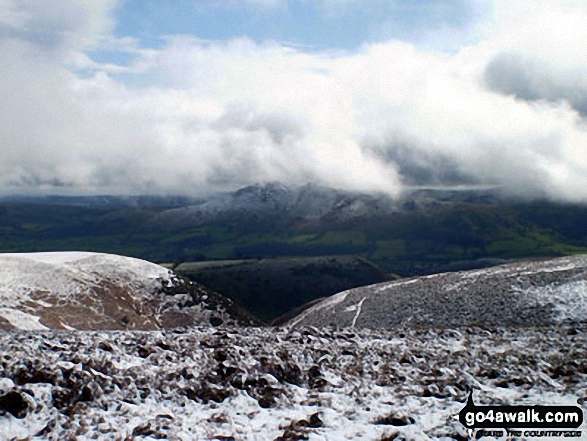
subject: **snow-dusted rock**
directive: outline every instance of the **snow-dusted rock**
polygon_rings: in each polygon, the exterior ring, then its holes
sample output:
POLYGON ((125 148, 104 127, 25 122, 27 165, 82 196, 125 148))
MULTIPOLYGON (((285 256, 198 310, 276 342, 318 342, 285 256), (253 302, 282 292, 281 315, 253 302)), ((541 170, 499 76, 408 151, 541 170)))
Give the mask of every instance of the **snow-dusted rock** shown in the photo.
POLYGON ((539 328, 466 328, 393 331, 244 328, 236 329, 192 328, 186 332, 172 331, 132 332, 8 332, 0 335, 0 441, 16 439, 45 440, 49 439, 104 440, 126 439, 213 440, 361 440, 365 441, 400 440, 471 440, 464 426, 456 418, 467 398, 469 388, 474 390, 477 404, 544 405, 580 405, 584 410, 587 397, 587 345, 585 327, 554 326, 539 328))
POLYGON ((186 281, 164 267, 139 259, 107 254, 80 252, 53 252, 44 253, 0 254, 0 329, 44 330, 51 329, 157 329, 198 324, 245 324, 246 320, 241 320, 232 302, 194 283, 186 281))
POLYGON ((319 326, 384 328, 411 326, 417 327, 473 325, 477 324, 493 326, 530 326, 568 322, 583 322, 587 320, 587 254, 547 260, 519 262, 480 270, 437 274, 429 276, 405 279, 352 289, 332 296, 307 309, 289 322, 290 326, 312 325, 319 326))

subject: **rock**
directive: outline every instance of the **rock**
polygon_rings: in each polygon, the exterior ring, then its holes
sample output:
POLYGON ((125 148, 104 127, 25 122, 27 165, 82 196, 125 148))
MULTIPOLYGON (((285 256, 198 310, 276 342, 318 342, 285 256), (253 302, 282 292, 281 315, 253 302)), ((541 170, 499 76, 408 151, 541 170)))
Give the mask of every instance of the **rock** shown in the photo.
POLYGON ((12 391, 0 396, 0 411, 10 413, 15 417, 21 419, 25 417, 30 406, 20 392, 12 391))

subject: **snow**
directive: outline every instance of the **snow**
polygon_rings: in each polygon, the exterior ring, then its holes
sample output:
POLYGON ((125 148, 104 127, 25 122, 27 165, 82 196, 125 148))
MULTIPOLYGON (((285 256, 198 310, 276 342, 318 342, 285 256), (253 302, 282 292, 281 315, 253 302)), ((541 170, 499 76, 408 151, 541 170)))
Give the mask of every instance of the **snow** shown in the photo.
MULTIPOLYGON (((138 332, 8 332, 0 335, 0 391, 18 391, 31 405, 23 419, 0 411, 0 441, 16 438, 35 440, 56 439, 101 440, 128 439, 217 440, 225 437, 241 441, 287 439, 377 441, 396 434, 398 440, 439 440, 466 439, 467 431, 455 418, 463 407, 470 387, 474 388, 476 404, 524 404, 579 405, 585 410, 587 375, 579 373, 587 363, 586 329, 563 325, 531 329, 470 328, 380 331, 356 330, 250 328, 228 329, 198 328, 189 330, 138 332), (405 422, 403 426, 389 423, 389 416, 405 422), (85 399, 79 396, 81 390, 92 391, 85 399)), ((582 439, 587 439, 585 425, 582 439)))
MULTIPOLYGON (((431 285, 440 294, 436 308, 444 308, 452 295, 461 302, 469 282, 484 286, 490 280, 497 280, 526 305, 552 308, 558 321, 547 326, 446 326, 413 328, 405 324, 386 330, 361 329, 361 321, 376 309, 381 311, 386 304, 374 302, 362 287, 338 294, 301 314, 292 324, 298 325, 317 308, 330 316, 345 313, 349 328, 223 328, 199 327, 161 331, 74 331, 66 320, 60 323, 67 331, 49 331, 34 308, 40 311, 74 300, 104 278, 133 292, 143 290, 135 299, 148 295, 155 286, 179 283, 167 269, 143 261, 93 253, 36 253, 32 255, 0 255, 0 317, 25 331, 0 332, 0 395, 15 391, 29 407, 18 417, 0 407, 0 440, 94 439, 249 440, 303 439, 314 440, 444 440, 467 439, 468 433, 456 418, 472 387, 477 404, 578 405, 584 409, 587 398, 587 285, 584 256, 545 262, 519 263, 494 269, 414 279, 369 288, 388 298, 387 288, 400 285, 402 292, 431 285), (580 321, 571 326, 569 317, 580 321)), ((165 298, 180 305, 192 299, 180 290, 165 298)), ((479 295, 495 294, 496 285, 490 285, 479 295)), ((583 438, 587 440, 587 426, 582 426, 583 438)), ((440 314, 433 307, 429 314, 440 314)))
POLYGON ((307 315, 312 314, 316 311, 329 309, 339 304, 344 302, 350 291, 345 291, 329 297, 320 302, 319 304, 303 312, 291 320, 288 325, 294 327, 299 323, 303 321, 307 315))
POLYGON ((8 321, 13 327, 17 329, 28 330, 48 330, 49 328, 43 325, 39 322, 40 317, 29 314, 18 310, 1 307, 0 310, 0 316, 8 321))
POLYGON ((37 252, 35 253, 8 253, 0 254, 4 258, 26 259, 38 262, 52 264, 64 264, 74 262, 86 258, 95 256, 95 253, 87 252, 37 252))
POLYGON ((76 329, 66 324, 67 323, 60 322, 60 326, 64 329, 69 331, 73 331, 76 330, 76 329))
POLYGON ((351 328, 354 328, 356 324, 358 318, 361 313, 362 307, 363 304, 366 298, 367 297, 363 297, 360 301, 356 306, 356 308, 355 306, 356 312, 351 325, 351 328))
POLYGON ((562 322, 566 320, 581 321, 587 321, 587 280, 578 280, 554 286, 548 286, 533 288, 528 288, 525 293, 526 296, 534 299, 537 304, 542 305, 550 305, 555 309, 556 315, 556 319, 562 322))
POLYGON ((159 283, 157 279, 169 280, 169 270, 152 263, 132 258, 98 253, 78 252, 55 252, 45 253, 0 254, 0 297, 4 306, 18 307, 31 298, 31 292, 46 292, 55 294, 62 298, 73 298, 104 279, 114 282, 122 282, 129 286, 144 285, 146 281, 152 285, 159 283))
POLYGON ((48 308, 53 306, 54 305, 50 303, 42 300, 40 300, 36 299, 38 300, 33 300, 32 303, 38 304, 38 305, 43 307, 48 308))
POLYGON ((173 225, 198 226, 220 218, 229 218, 240 219, 244 218, 257 219, 276 215, 303 219, 307 222, 333 222, 359 219, 370 213, 382 215, 401 210, 397 202, 383 195, 367 195, 321 187, 311 184, 295 188, 289 188, 278 184, 269 183, 262 185, 253 185, 234 192, 214 195, 207 199, 190 206, 166 210, 155 217, 155 222, 173 225))
POLYGON ((14 388, 14 383, 11 379, 7 378, 0 378, 0 392, 4 394, 5 393, 14 388))

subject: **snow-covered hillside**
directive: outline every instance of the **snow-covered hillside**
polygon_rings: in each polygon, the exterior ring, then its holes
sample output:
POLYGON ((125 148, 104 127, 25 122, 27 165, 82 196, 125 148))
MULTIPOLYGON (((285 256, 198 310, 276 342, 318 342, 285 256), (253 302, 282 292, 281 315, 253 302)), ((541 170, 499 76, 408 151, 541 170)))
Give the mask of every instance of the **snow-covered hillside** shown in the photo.
MULTIPOLYGON (((472 439, 456 417, 465 404, 468 389, 473 388, 477 404, 550 405, 580 405, 584 410, 587 397, 587 328, 557 326, 544 328, 500 329, 474 328, 385 331, 337 331, 306 328, 292 330, 260 328, 234 329, 192 328, 186 332, 174 331, 130 332, 13 332, 0 334, 0 441, 16 439, 41 440, 210 440, 261 441, 426 440, 463 441, 472 439)), ((587 439, 586 425, 582 426, 583 436, 574 439, 587 439)))
POLYGON ((211 222, 262 219, 277 219, 281 221, 302 221, 327 225, 365 219, 374 219, 408 211, 431 209, 443 201, 463 202, 499 200, 499 189, 492 187, 464 186, 442 187, 405 187, 402 199, 397 200, 385 194, 364 193, 331 188, 313 184, 298 186, 289 186, 276 182, 250 185, 233 192, 219 193, 191 202, 188 206, 171 208, 162 212, 155 217, 153 224, 189 226, 203 225, 211 222))
POLYGON ((185 226, 190 225, 194 226, 216 221, 246 219, 244 220, 274 218, 282 220, 298 220, 324 222, 341 222, 366 217, 381 216, 401 209, 398 203, 386 195, 373 195, 337 190, 310 184, 295 188, 291 188, 278 183, 269 183, 261 185, 253 185, 234 192, 217 194, 186 207, 169 209, 156 216, 153 223, 185 226))
POLYGON ((166 268, 142 260, 115 255, 81 252, 54 252, 44 253, 0 254, 0 329, 46 330, 51 329, 157 329, 169 327, 214 323, 238 324, 242 322, 237 317, 231 302, 200 286, 182 279, 166 268))
POLYGON ((380 328, 473 325, 478 324, 493 326, 509 325, 518 326, 530 326, 568 322, 587 322, 587 254, 547 260, 520 262, 480 270, 455 272, 400 280, 352 289, 332 296, 309 308, 288 323, 292 326, 308 325, 317 326, 356 327, 380 328))

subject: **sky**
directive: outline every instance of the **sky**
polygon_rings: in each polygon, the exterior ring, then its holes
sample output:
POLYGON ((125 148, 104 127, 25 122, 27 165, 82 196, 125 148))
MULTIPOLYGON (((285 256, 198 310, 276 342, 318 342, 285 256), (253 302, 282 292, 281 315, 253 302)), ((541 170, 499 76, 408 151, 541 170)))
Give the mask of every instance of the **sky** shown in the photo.
POLYGON ((117 194, 196 195, 232 190, 251 184, 277 181, 290 185, 315 184, 354 191, 381 192, 397 197, 409 186, 495 185, 511 196, 587 203, 587 26, 587 3, 582 0, 141 0, 44 0, 0 0, 0 194, 117 194))

